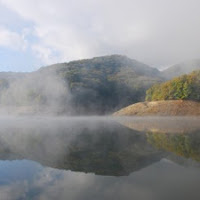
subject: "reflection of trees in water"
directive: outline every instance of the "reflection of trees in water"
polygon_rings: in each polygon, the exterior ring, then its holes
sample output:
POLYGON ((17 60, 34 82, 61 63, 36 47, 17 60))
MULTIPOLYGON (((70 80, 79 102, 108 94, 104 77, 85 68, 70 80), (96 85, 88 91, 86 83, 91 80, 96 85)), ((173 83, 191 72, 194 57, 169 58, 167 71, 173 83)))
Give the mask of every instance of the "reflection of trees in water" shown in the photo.
POLYGON ((146 134, 148 142, 158 149, 163 150, 164 150, 175 153, 175 154, 186 158, 190 158, 196 161, 200 161, 200 131, 194 131, 196 132, 185 134, 174 134, 164 133, 166 134, 161 133, 157 133, 149 132, 146 134))
POLYGON ((0 146, 0 159, 28 159, 36 161, 46 166, 75 171, 90 172, 103 175, 113 175, 117 176, 122 175, 127 175, 132 172, 140 169, 160 160, 162 157, 162 153, 154 148, 149 144, 147 143, 145 134, 132 130, 114 122, 99 121, 87 122, 76 123, 68 125, 60 125, 53 129, 48 129, 44 126, 37 128, 30 127, 28 128, 20 127, 7 130, 9 132, 0 134, 0 146))
POLYGON ((78 120, 67 122, 64 119, 62 122, 54 121, 42 123, 34 122, 28 126, 24 126, 24 123, 16 126, 10 124, 6 127, 0 129, 0 158, 8 160, 19 159, 27 159, 36 161, 46 166, 68 170, 86 172, 90 172, 101 175, 110 175, 117 176, 126 175, 159 161, 163 158, 171 159, 168 152, 173 152, 181 157, 175 156, 172 160, 184 165, 187 162, 183 158, 192 158, 193 160, 200 161, 199 151, 200 153, 200 136, 199 132, 187 134, 163 134, 150 132, 146 134, 142 132, 131 129, 109 120, 78 120))
POLYGON ((76 171, 95 172, 96 174, 107 175, 127 175, 132 172, 138 170, 155 162, 160 160, 162 156, 161 152, 153 148, 147 143, 145 135, 139 132, 131 130, 121 126, 117 125, 111 132, 109 129, 100 129, 99 131, 91 133, 88 132, 82 133, 76 137, 70 145, 70 150, 68 156, 67 161, 70 166, 70 168, 76 171))

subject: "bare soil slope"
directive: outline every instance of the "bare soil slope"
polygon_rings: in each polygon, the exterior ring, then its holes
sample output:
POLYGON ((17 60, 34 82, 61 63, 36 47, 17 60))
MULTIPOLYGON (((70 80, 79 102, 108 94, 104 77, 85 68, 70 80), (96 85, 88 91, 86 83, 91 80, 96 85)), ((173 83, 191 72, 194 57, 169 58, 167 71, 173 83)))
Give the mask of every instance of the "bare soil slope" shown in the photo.
POLYGON ((196 116, 200 115, 200 102, 181 100, 171 100, 163 101, 165 100, 161 101, 143 102, 133 104, 118 111, 113 114, 115 116, 196 116))

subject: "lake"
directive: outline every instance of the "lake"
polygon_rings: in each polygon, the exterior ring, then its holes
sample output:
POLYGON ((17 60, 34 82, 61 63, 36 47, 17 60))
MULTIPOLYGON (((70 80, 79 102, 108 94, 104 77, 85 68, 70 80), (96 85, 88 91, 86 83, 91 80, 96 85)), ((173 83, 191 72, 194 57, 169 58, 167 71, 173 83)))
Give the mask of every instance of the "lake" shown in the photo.
POLYGON ((0 200, 49 200, 53 199, 60 200, 144 200, 200 200, 200 118, 196 117, 144 117, 121 117, 70 117, 0 117, 0 200))

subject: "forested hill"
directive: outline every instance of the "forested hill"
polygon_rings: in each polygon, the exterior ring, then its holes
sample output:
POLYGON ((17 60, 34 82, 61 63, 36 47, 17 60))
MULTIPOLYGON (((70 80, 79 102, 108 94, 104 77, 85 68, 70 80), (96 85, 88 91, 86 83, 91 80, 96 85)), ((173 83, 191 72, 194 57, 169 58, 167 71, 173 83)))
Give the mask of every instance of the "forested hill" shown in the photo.
POLYGON ((187 75, 183 75, 161 84, 156 84, 146 91, 146 100, 148 101, 167 100, 181 100, 179 99, 187 100, 200 101, 200 70, 191 73, 187 75))
POLYGON ((110 113, 129 104, 144 100, 145 96, 145 91, 154 84, 163 81, 159 71, 135 60, 130 59, 125 56, 117 55, 110 56, 106 56, 58 64, 44 67, 35 72, 30 73, 14 81, 5 78, 0 80, 0 106, 9 106, 22 107, 31 110, 37 106, 37 112, 40 107, 48 109, 52 108, 59 113, 76 114, 103 114, 110 113))
MULTIPOLYGON (((130 59, 125 56, 115 55, 107 56, 84 60, 76 61, 64 64, 58 67, 54 66, 59 76, 63 78, 67 83, 69 88, 72 95, 72 107, 77 108, 79 113, 84 113, 91 112, 103 114, 115 110, 131 103, 140 101, 144 98, 145 94, 145 90, 155 83, 160 82, 161 80, 159 71, 135 60, 130 59)), ((47 68, 43 69, 47 71, 47 68)))

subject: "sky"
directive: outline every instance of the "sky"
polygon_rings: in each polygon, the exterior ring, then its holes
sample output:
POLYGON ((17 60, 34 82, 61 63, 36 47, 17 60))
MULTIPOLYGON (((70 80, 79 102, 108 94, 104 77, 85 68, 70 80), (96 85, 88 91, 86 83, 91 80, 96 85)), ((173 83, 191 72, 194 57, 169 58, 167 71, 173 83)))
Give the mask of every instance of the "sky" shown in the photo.
POLYGON ((200 11, 200 0, 55 0, 0 0, 0 71, 33 71, 43 66, 51 64, 81 59, 114 54, 122 54, 147 64, 153 67, 162 68, 187 60, 196 59, 200 58, 200 11))

